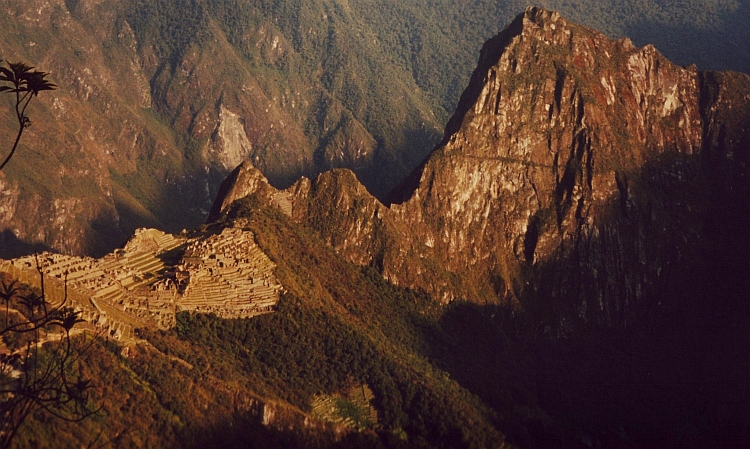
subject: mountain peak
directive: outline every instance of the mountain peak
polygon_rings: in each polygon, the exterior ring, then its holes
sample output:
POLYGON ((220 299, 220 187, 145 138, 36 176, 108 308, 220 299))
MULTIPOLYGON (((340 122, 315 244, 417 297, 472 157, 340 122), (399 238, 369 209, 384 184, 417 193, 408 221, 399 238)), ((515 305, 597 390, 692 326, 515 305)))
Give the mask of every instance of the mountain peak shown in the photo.
POLYGON ((546 25, 557 23, 561 16, 558 12, 546 9, 546 8, 535 6, 529 6, 519 16, 523 21, 524 26, 531 24, 544 27, 546 25))
POLYGON ((216 220, 227 207, 237 200, 262 190, 266 190, 273 189, 264 175, 249 161, 244 161, 234 169, 228 177, 222 182, 216 199, 214 202, 208 217, 209 222, 216 220))
MULTIPOLYGON (((717 126, 707 115, 707 85, 696 68, 675 66, 650 45, 638 49, 628 40, 611 40, 598 31, 567 21, 553 11, 532 6, 483 46, 477 66, 444 135, 444 139, 392 197, 392 208, 376 212, 385 219, 373 220, 375 207, 359 217, 338 210, 338 224, 319 227, 351 260, 380 266, 385 277, 413 287, 421 287, 443 300, 470 298, 477 300, 520 299, 541 288, 552 289, 549 297, 567 297, 574 302, 589 294, 570 287, 577 284, 603 285, 591 294, 601 301, 636 303, 655 292, 662 267, 680 262, 698 247, 707 211, 702 192, 711 187, 702 183, 713 169, 695 156, 709 148, 703 132, 717 126), (677 249, 668 256, 649 242, 658 241, 677 249), (559 274, 556 284, 544 281, 545 270, 559 274), (615 243, 620 246, 616 256, 601 251, 615 243), (602 280, 601 271, 627 273, 602 280), (652 260, 648 269, 640 268, 640 260, 652 260), (397 232, 387 230, 396 223, 403 227, 397 232), (437 273, 431 266, 440 266, 445 272, 437 273)), ((588 318, 614 322, 616 311, 604 309, 580 312, 588 318)), ((330 210, 308 209, 320 217, 307 222, 322 222, 334 215, 330 210)), ((738 84, 738 98, 744 97, 744 85, 738 84)))

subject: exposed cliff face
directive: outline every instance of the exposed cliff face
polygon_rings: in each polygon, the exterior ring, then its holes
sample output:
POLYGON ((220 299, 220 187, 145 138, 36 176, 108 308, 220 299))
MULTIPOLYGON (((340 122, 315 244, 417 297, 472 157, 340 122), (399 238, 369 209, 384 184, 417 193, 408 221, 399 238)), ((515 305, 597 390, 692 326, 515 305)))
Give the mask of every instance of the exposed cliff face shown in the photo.
POLYGON ((324 173, 311 181, 305 179, 301 180, 292 187, 293 195, 293 217, 321 231, 326 242, 351 261, 363 265, 374 263, 380 265, 387 252, 392 249, 387 242, 409 236, 409 232, 395 218, 386 207, 368 193, 351 171, 340 169, 324 173))
POLYGON ((268 181, 259 170, 254 167, 250 162, 244 162, 239 165, 221 185, 217 198, 208 216, 208 221, 214 221, 235 201, 249 195, 259 192, 269 196, 274 189, 269 185, 268 181))
POLYGON ((317 228, 332 246, 356 263, 376 265, 392 282, 426 289, 444 300, 463 298, 480 301, 548 299, 566 314, 616 326, 627 326, 627 313, 670 290, 683 268, 695 263, 706 244, 706 224, 729 209, 715 207, 714 193, 731 199, 734 215, 746 217, 748 131, 750 91, 746 74, 701 74, 693 67, 675 67, 650 46, 636 48, 627 40, 613 41, 592 30, 569 23, 553 12, 530 7, 503 32, 484 45, 478 66, 439 147, 427 159, 399 194, 403 201, 388 208, 377 202, 346 172, 323 173, 315 181, 301 180, 294 188, 294 217, 317 228))
MULTIPOLYGON (((292 204, 286 212, 297 221, 296 231, 312 226, 328 245, 353 263, 373 266, 394 283, 425 290, 440 302, 462 299, 495 304, 455 304, 439 309, 447 339, 432 355, 463 385, 502 415, 524 415, 507 433, 511 442, 526 447, 689 445, 702 439, 727 447, 747 446, 750 342, 747 331, 750 249, 750 76, 736 73, 708 73, 672 65, 651 47, 635 48, 626 41, 610 41, 594 31, 568 23, 552 12, 531 7, 500 35, 485 45, 479 64, 440 145, 396 195, 401 200, 387 207, 368 194, 350 170, 334 170, 298 182, 284 192, 270 188, 251 166, 228 180, 215 208, 215 218, 228 209, 224 223, 240 217, 281 217, 263 206, 283 197, 292 204), (248 194, 255 198, 230 204, 248 194)), ((278 255, 299 255, 297 289, 315 292, 315 276, 303 275, 329 254, 319 246, 292 244, 293 238, 272 237, 278 255)), ((364 304, 366 299, 337 265, 317 278, 348 289, 336 301, 364 304)), ((270 234, 281 233, 282 226, 265 221, 270 234)), ((390 317, 403 303, 377 311, 390 317)))
MULTIPOLYGON (((636 49, 627 41, 611 41, 599 33, 567 23, 555 13, 531 7, 503 32, 485 45, 476 71, 446 131, 445 141, 422 168, 420 184, 409 200, 393 210, 414 225, 419 241, 434 242, 434 252, 449 261, 450 271, 489 269, 503 280, 501 295, 520 296, 528 279, 522 272, 533 266, 562 265, 577 281, 558 278, 552 290, 563 296, 573 295, 584 271, 601 305, 613 296, 626 303, 637 300, 665 263, 678 263, 648 253, 651 241, 675 241, 675 259, 686 257, 679 248, 695 236, 695 230, 670 220, 671 192, 659 198, 659 189, 680 190, 680 179, 687 184, 691 163, 685 159, 700 148, 702 134, 697 71, 673 66, 651 47, 636 49), (646 164, 653 164, 662 159, 654 173, 643 173, 646 164), (637 217, 648 206, 653 217, 637 217), (620 226, 632 216, 632 225, 628 230, 620 226)), ((700 196, 688 195, 690 201, 701 210, 700 196)), ((701 222, 687 212, 687 223, 701 222)), ((578 288, 581 296, 591 299, 591 293, 578 288)))
MULTIPOLYGON (((17 156, 0 176, 3 183, 0 229, 0 256, 13 257, 41 247, 74 254, 102 255, 123 242, 136 228, 145 226, 174 231, 195 226, 204 220, 221 182, 241 161, 250 160, 275 186, 289 186, 301 176, 336 167, 346 167, 370 176, 370 187, 382 193, 422 158, 438 137, 438 123, 424 94, 383 55, 349 51, 349 45, 369 49, 372 43, 354 30, 351 10, 324 11, 331 5, 323 1, 304 6, 321 9, 316 22, 291 31, 267 17, 271 6, 256 7, 246 1, 233 10, 220 1, 192 5, 169 1, 115 1, 9 0, 2 3, 5 12, 0 21, 7 33, 0 37, 4 60, 28 62, 47 72, 60 89, 42 94, 28 110, 34 126, 25 133, 17 156), (373 95, 367 81, 380 72, 395 74, 387 95, 373 95), (383 182, 371 174, 383 168, 396 175, 383 182), (419 146, 402 137, 418 128, 419 146), (365 111, 366 104, 378 109, 375 113, 365 111), (302 48, 297 31, 309 47, 302 48)), ((15 133, 8 102, 2 104, 0 130, 5 136, 15 133)))
MULTIPOLYGON (((332 0, 253 2, 146 0, 3 0, 0 24, 7 32, 1 36, 2 58, 27 62, 49 72, 59 91, 43 94, 30 111, 35 128, 24 137, 19 156, 7 170, 8 181, 22 191, 15 209, 16 220, 0 222, 0 232, 10 237, 0 240, 0 255, 10 256, 36 244, 75 254, 103 254, 118 245, 138 227, 149 226, 174 231, 192 227, 204 219, 221 181, 240 160, 251 160, 276 187, 287 187, 302 175, 311 176, 331 168, 351 168, 372 193, 381 198, 417 165, 434 145, 475 60, 475 49, 517 10, 519 2, 477 1, 459 8, 448 2, 388 0, 375 7, 368 2, 353 4, 332 0), (78 201, 84 208, 76 215, 53 210, 54 201, 78 201), (59 237, 38 229, 37 223, 51 223, 64 222, 59 237)), ((654 41, 674 55, 694 54, 706 67, 743 67, 741 38, 745 7, 733 0, 724 0, 704 9, 665 5, 625 5, 613 0, 596 9, 581 3, 557 2, 566 12, 617 35, 634 29, 636 41, 654 41), (676 37, 700 23, 703 40, 699 46, 676 37), (721 41, 735 41, 731 51, 695 52, 721 41)), ((11 120, 0 123, 2 135, 13 135, 11 120)), ((13 117, 9 109, 0 107, 0 117, 13 117)))

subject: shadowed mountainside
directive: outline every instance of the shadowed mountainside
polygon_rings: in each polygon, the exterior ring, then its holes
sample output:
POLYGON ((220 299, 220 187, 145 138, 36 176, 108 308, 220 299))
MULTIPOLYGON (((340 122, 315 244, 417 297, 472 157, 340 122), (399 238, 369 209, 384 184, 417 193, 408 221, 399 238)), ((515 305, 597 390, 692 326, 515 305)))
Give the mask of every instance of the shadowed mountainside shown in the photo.
MULTIPOLYGON (((261 2, 141 0, 114 1, 6 0, 0 22, 6 31, 0 39, 4 59, 25 61, 51 73, 60 90, 41 97, 31 112, 33 124, 22 141, 19 156, 0 177, 0 256, 19 255, 38 243, 67 253, 101 255, 122 244, 137 227, 156 227, 174 232, 197 225, 205 218, 222 179, 242 160, 251 160, 276 187, 287 187, 301 175, 312 176, 328 168, 351 168, 369 191, 381 198, 421 162, 439 139, 439 131, 454 109, 476 61, 476 50, 528 2, 465 1, 455 2, 412 1, 266 0, 261 2)), ((542 4, 614 36, 632 35, 637 44, 655 43, 680 63, 696 62, 702 68, 747 70, 747 2, 730 0, 692 0, 686 3, 612 1, 588 2, 547 1, 542 4)), ((2 122, 0 131, 10 133, 10 121, 2 122)))
POLYGON ((396 203, 387 208, 368 192, 352 171, 337 168, 279 191, 248 161, 226 179, 202 232, 217 233, 231 227, 247 228, 275 265, 275 275, 286 291, 274 312, 250 319, 226 320, 211 315, 178 313, 174 330, 141 330, 144 342, 127 350, 105 345, 90 354, 89 369, 107 409, 103 416, 74 428, 37 417, 21 436, 24 445, 41 445, 50 440, 73 446, 102 435, 120 446, 253 444, 257 446, 496 447, 506 442, 522 447, 746 447, 749 440, 750 354, 748 285, 750 260, 750 77, 737 73, 706 72, 674 66, 652 47, 637 48, 627 40, 614 41, 541 8, 529 8, 498 36, 488 41, 441 144, 416 172, 396 203), (314 402, 325 396, 353 421, 365 412, 344 397, 352 388, 372 391, 376 418, 361 432, 313 418, 314 402))
MULTIPOLYGON (((371 196, 348 170, 337 170, 299 181, 283 193, 293 196, 292 216, 300 223, 314 228, 329 245, 353 263, 372 266, 395 284, 426 290, 434 299, 459 304, 447 307, 444 325, 453 328, 467 344, 436 350, 445 370, 498 411, 511 409, 524 415, 537 434, 515 421, 502 429, 513 441, 529 448, 561 444, 648 445, 665 443, 692 446, 718 444, 740 447, 747 442, 750 393, 742 380, 750 374, 750 340, 743 324, 750 316, 747 272, 750 260, 750 76, 734 72, 702 72, 673 65, 651 46, 636 48, 628 39, 615 41, 543 9, 529 8, 498 36, 486 42, 478 65, 440 144, 402 189, 399 202, 387 207, 371 196), (513 379, 524 385, 510 394, 500 385, 513 379), (545 412, 526 409, 519 403, 533 403, 545 412)), ((273 194, 228 184, 225 191, 254 195, 263 204, 273 204, 273 194)))

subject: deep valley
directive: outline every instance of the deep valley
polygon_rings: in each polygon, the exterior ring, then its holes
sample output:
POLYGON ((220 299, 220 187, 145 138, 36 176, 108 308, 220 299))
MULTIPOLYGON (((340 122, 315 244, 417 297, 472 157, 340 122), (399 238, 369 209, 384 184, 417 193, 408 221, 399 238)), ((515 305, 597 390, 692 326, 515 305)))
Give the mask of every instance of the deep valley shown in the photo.
MULTIPOLYGON (((5 303, 0 366, 0 424, 19 411, 14 401, 31 390, 13 387, 32 372, 21 353, 49 363, 63 347, 76 356, 60 371, 77 380, 93 413, 73 425, 49 413, 69 413, 79 402, 33 407, 12 439, 13 447, 408 447, 537 448, 748 447, 750 438, 750 82, 747 73, 704 69, 750 69, 745 47, 737 47, 734 59, 705 48, 749 16, 744 2, 691 2, 704 16, 664 2, 605 2, 611 7, 548 2, 574 17, 520 2, 457 2, 281 1, 54 1, 4 2, 5 59, 25 58, 50 71, 60 89, 41 93, 24 144, 0 178, 0 292, 5 303), (60 304, 71 308, 31 334, 8 331, 60 304), (677 43, 665 24, 684 30, 704 29, 706 42, 677 43), (497 18, 510 9, 523 10, 498 33, 497 18), (644 41, 663 36, 668 56, 644 41), (608 34, 578 23, 583 16, 608 34), (31 304, 42 292, 49 303, 31 304), (432 19, 447 16, 444 28, 432 19)), ((747 37, 747 26, 731 38, 747 37)))

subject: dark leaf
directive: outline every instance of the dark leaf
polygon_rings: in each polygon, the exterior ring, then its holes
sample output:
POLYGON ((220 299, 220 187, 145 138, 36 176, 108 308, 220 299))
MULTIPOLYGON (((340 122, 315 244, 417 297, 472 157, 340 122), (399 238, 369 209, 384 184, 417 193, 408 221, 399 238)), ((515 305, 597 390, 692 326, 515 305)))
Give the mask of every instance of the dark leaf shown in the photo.
POLYGON ((8 81, 12 82, 16 79, 15 78, 14 74, 8 68, 4 67, 0 67, 0 73, 3 75, 0 75, 0 80, 3 81, 8 81))
POLYGON ((25 73, 20 77, 22 79, 26 86, 25 90, 29 91, 36 95, 41 91, 46 90, 54 90, 57 86, 45 79, 48 73, 37 71, 25 73))
POLYGON ((79 313, 71 308, 65 308, 60 311, 58 315, 52 323, 63 327, 66 331, 70 331, 77 323, 84 322, 84 320, 79 318, 79 313))
POLYGON ((42 307, 45 303, 44 297, 33 292, 21 298, 21 302, 31 313, 38 309, 42 307))

